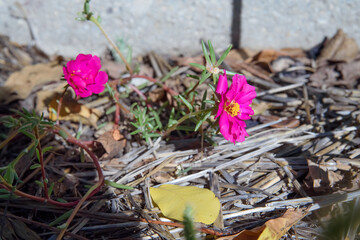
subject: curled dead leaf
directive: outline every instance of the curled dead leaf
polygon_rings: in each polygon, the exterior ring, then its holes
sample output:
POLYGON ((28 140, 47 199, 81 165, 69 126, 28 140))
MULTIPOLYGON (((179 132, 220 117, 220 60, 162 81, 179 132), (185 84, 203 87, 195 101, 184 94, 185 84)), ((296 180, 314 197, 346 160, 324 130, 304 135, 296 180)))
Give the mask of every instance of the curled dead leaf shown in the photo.
MULTIPOLYGON (((300 121, 298 119, 294 118, 287 118, 287 119, 275 124, 274 124, 269 127, 278 128, 295 128, 299 126, 300 125, 300 121)), ((280 119, 280 117, 272 115, 262 115, 258 117, 259 121, 263 123, 266 123, 278 120, 280 119)))
POLYGON ((281 217, 267 221, 264 225, 250 230, 244 230, 234 235, 231 236, 221 237, 217 239, 221 240, 278 240, 293 226, 304 217, 307 215, 308 211, 307 209, 288 209, 281 217))
POLYGON ((62 75, 62 67, 56 63, 51 62, 49 63, 45 63, 27 66, 20 71, 14 73, 10 75, 10 76, 2 87, 0 87, 0 103, 6 104, 18 99, 24 99, 28 97, 32 91, 34 87, 38 86, 54 81, 59 81, 62 75))
MULTIPOLYGON (((90 109, 83 105, 77 102, 75 99, 71 98, 71 94, 65 94, 61 107, 59 117, 60 120, 67 120, 77 122, 81 122, 84 124, 93 126, 97 128, 97 122, 102 113, 96 109, 90 109)), ((61 94, 56 94, 52 99, 49 104, 49 116, 50 120, 55 121, 57 120, 56 112, 58 107, 58 102, 60 98, 61 94)))

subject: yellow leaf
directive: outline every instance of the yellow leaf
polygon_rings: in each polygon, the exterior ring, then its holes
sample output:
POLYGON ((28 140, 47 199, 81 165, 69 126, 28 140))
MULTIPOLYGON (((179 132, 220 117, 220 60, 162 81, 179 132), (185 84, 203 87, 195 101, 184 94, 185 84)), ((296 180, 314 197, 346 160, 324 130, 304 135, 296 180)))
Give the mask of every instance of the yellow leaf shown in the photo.
MULTIPOLYGON (((95 127, 98 120, 101 115, 100 111, 96 109, 90 109, 83 105, 77 102, 76 100, 68 96, 72 94, 65 95, 61 106, 59 118, 61 120, 67 120, 77 122, 81 122, 84 124, 91 125, 95 127)), ((58 100, 60 99, 60 95, 55 95, 51 101, 49 105, 49 119, 56 121, 57 117, 53 110, 57 111, 58 105, 58 100)))
POLYGON ((307 211, 302 209, 288 209, 284 214, 283 216, 278 218, 267 221, 265 224, 266 227, 259 237, 258 240, 277 240, 281 238, 290 228, 307 215, 307 211))
POLYGON ((62 67, 56 63, 52 62, 53 63, 43 63, 34 65, 30 65, 25 67, 20 71, 11 74, 3 86, 0 87, 0 103, 6 104, 14 100, 21 99, 26 99, 30 95, 34 88, 53 81, 59 81, 61 77, 62 73, 62 67))
POLYGON ((176 185, 166 184, 156 188, 150 187, 150 194, 155 204, 157 204, 164 216, 173 219, 180 221, 183 221, 183 217, 184 211, 187 205, 188 205, 192 208, 195 222, 201 222, 206 224, 210 224, 214 222, 219 214, 220 208, 220 203, 218 199, 211 190, 190 186, 180 186, 176 185))
POLYGON ((269 220, 263 225, 250 230, 244 230, 239 233, 229 236, 224 237, 220 237, 219 240, 278 240, 293 226, 304 217, 307 215, 308 211, 307 209, 288 209, 284 214, 284 215, 278 218, 269 220))

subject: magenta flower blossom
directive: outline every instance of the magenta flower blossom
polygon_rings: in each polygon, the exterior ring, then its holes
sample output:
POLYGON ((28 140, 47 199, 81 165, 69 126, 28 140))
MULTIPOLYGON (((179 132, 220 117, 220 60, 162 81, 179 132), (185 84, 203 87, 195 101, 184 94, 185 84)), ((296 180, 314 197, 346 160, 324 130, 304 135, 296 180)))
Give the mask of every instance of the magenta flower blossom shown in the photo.
POLYGON ((236 141, 241 142, 245 140, 245 136, 249 136, 248 135, 245 129, 246 125, 244 121, 250 119, 249 115, 253 115, 254 113, 253 109, 249 106, 252 102, 252 101, 256 96, 255 88, 247 83, 246 77, 238 74, 234 75, 232 79, 232 83, 229 89, 225 70, 224 69, 224 74, 219 76, 219 80, 216 91, 220 100, 217 113, 214 119, 220 117, 219 123, 220 131, 224 137, 226 139, 234 143, 234 145, 236 141))
POLYGON ((85 55, 80 53, 75 60, 72 60, 67 63, 66 67, 63 67, 64 76, 68 83, 74 90, 77 96, 84 97, 90 96, 94 93, 96 94, 100 93, 104 90, 106 82, 108 81, 108 75, 103 71, 99 71, 101 67, 100 59, 96 55, 92 56, 91 54, 85 55))

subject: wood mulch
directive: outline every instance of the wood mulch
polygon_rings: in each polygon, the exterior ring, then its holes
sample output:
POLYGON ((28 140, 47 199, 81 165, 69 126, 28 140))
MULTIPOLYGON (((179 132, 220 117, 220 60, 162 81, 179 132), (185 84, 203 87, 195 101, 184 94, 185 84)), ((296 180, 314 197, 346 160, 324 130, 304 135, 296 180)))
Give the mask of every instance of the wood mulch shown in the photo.
MULTIPOLYGON (((328 225, 337 213, 350 214, 352 210, 350 202, 359 198, 360 138, 359 130, 360 116, 360 57, 357 52, 339 52, 340 44, 332 44, 340 36, 335 36, 307 52, 301 49, 265 50, 257 52, 233 50, 222 67, 230 71, 240 72, 246 75, 249 83, 257 87, 257 96, 253 104, 256 114, 247 122, 249 137, 243 143, 231 144, 220 135, 214 137, 215 147, 207 143, 201 152, 200 135, 183 136, 174 134, 172 139, 157 138, 149 145, 139 138, 130 134, 130 117, 121 110, 119 129, 121 137, 116 140, 109 133, 113 126, 114 114, 109 110, 112 106, 108 96, 94 96, 89 99, 79 101, 91 109, 97 109, 101 115, 95 122, 103 125, 103 129, 97 129, 90 124, 80 124, 73 119, 64 120, 60 123, 74 134, 81 132, 80 139, 87 141, 95 141, 93 148, 99 158, 106 179, 136 188, 132 190, 124 190, 107 187, 84 204, 68 230, 71 239, 177 239, 183 237, 183 228, 162 217, 158 208, 153 206, 148 188, 165 184, 191 185, 211 189, 221 202, 221 214, 212 226, 202 226, 220 235, 231 235, 263 225, 266 221, 280 217, 289 208, 302 209, 306 215, 285 234, 282 239, 316 239, 322 236, 328 225)), ((20 198, 2 198, 0 202, 1 234, 4 239, 53 239, 64 220, 52 223, 69 210, 20 198)), ((45 155, 49 180, 55 182, 54 195, 69 201, 81 197, 87 190, 86 186, 96 181, 96 172, 85 154, 84 160, 78 148, 66 144, 60 139, 52 135, 44 138, 42 142, 43 147, 54 146, 53 150, 45 155)), ((141 74, 160 80, 176 66, 180 67, 163 83, 169 88, 180 92, 190 84, 186 74, 199 74, 196 69, 188 66, 187 62, 203 62, 202 56, 190 58, 166 57, 153 53, 137 59, 141 74)), ((0 43, 0 79, 3 86, 10 75, 26 66, 53 61, 60 65, 66 63, 62 57, 49 57, 36 48, 16 45, 2 35, 0 43)), ((19 108, 38 109, 37 92, 46 89, 55 92, 56 84, 49 82, 42 85, 36 85, 26 99, 16 99, 10 102, 0 99, 3 103, 0 108, 2 115, 9 114, 8 108, 19 108)), ((23 182, 19 183, 22 190, 34 195, 42 195, 34 181, 40 179, 39 171, 27 169, 35 160, 25 156, 18 164, 18 175, 23 182)), ((1 150, 1 166, 6 166, 28 143, 25 137, 20 137, 1 150)), ((169 99, 169 93, 154 83, 145 80, 146 86, 141 92, 152 98, 152 105, 169 99)), ((121 79, 124 67, 112 60, 111 55, 103 56, 104 66, 112 79, 121 79)), ((122 105, 128 110, 133 102, 139 101, 139 95, 132 92, 125 98, 120 98, 122 105)), ((198 233, 198 237, 204 237, 207 233, 198 233)), ((1 127, 2 133, 7 134, 6 128, 1 127)))

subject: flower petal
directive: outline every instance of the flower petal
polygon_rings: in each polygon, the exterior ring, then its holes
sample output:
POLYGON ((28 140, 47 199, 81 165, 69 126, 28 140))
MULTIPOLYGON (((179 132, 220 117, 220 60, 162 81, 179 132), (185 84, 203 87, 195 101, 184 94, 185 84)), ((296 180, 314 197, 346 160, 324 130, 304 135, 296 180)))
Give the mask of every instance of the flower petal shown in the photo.
POLYGON ((216 93, 221 94, 219 95, 225 94, 228 89, 228 84, 227 79, 226 72, 224 69, 224 74, 219 76, 219 79, 216 90, 216 93))
POLYGON ((216 113, 215 119, 218 118, 222 113, 223 115, 224 109, 225 99, 224 95, 221 95, 221 97, 218 107, 217 115, 216 113))
POLYGON ((239 114, 237 116, 238 119, 243 120, 247 120, 251 118, 251 117, 249 116, 254 114, 254 110, 248 105, 240 104, 240 108, 241 110, 239 114))
POLYGON ((238 94, 240 94, 244 84, 246 84, 246 77, 242 75, 236 74, 235 74, 232 79, 233 80, 228 92, 226 93, 226 97, 230 102, 236 98, 238 94))
POLYGON ((89 85, 87 86, 88 90, 92 92, 93 93, 98 94, 102 92, 105 88, 105 86, 101 84, 92 84, 94 85, 89 85))
POLYGON ((100 71, 97 75, 95 79, 95 83, 98 84, 106 84, 106 83, 108 80, 108 76, 106 72, 102 71, 100 71))

